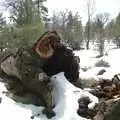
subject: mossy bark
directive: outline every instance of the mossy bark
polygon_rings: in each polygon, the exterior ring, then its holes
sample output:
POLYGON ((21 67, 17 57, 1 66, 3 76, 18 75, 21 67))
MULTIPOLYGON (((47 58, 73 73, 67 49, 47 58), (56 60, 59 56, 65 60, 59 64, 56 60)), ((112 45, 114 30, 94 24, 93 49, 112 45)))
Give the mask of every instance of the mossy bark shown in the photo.
MULTIPOLYGON (((5 84, 9 91, 13 94, 14 98, 12 99, 18 100, 14 97, 19 96, 25 96, 25 94, 28 96, 28 93, 36 96, 41 99, 45 106, 50 109, 51 108, 54 106, 52 102, 52 87, 50 84, 50 78, 42 69, 43 63, 44 65, 45 60, 41 59, 39 55, 30 49, 20 49, 16 54, 15 56, 11 56, 6 59, 2 64, 1 62, 1 69, 4 74, 3 76, 6 77, 7 80, 6 80, 5 84), (6 76, 4 76, 5 74, 6 76)), ((26 97, 28 98, 26 99, 31 98, 33 99, 33 95, 32 97, 26 97)), ((26 103, 26 100, 21 100, 21 101, 25 101, 26 103)), ((20 100, 19 97, 17 98, 20 100)))

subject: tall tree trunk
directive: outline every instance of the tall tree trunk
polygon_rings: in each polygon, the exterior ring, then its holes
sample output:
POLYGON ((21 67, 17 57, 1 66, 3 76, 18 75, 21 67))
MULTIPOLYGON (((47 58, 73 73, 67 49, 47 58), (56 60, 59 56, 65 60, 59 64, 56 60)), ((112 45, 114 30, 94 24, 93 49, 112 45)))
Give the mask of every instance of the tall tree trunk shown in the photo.
POLYGON ((88 51, 89 47, 90 37, 90 16, 88 20, 88 24, 87 33, 88 31, 87 38, 87 42, 86 47, 88 51))

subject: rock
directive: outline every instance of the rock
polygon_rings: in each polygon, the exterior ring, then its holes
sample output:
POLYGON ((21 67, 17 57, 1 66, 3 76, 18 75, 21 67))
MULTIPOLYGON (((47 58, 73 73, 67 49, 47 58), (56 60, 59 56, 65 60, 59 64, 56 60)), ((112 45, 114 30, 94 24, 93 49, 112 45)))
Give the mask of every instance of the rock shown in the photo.
POLYGON ((79 115, 88 119, 92 118, 96 115, 96 111, 94 110, 92 110, 88 108, 88 104, 91 102, 89 98, 90 97, 82 97, 84 98, 80 98, 78 102, 79 104, 79 110, 78 108, 77 112, 79 115))
POLYGON ((95 88, 95 89, 89 91, 90 93, 99 98, 104 98, 105 96, 105 92, 99 88, 95 88))
POLYGON ((90 67, 85 66, 85 67, 80 68, 85 72, 89 70, 90 69, 92 68, 90 67))
POLYGON ((32 116, 29 118, 34 119, 34 116, 32 116))
POLYGON ((101 70, 96 74, 99 75, 103 75, 106 71, 107 70, 103 69, 101 70))
POLYGON ((89 106, 87 105, 91 102, 90 101, 89 97, 82 97, 84 98, 80 98, 78 101, 79 105, 83 104, 87 106, 89 106))
POLYGON ((43 109, 42 113, 45 114, 46 114, 47 118, 50 119, 56 115, 55 112, 50 110, 51 109, 45 109, 47 108, 43 109))
POLYGON ((36 117, 40 116, 40 113, 33 115, 29 118, 34 119, 36 117))

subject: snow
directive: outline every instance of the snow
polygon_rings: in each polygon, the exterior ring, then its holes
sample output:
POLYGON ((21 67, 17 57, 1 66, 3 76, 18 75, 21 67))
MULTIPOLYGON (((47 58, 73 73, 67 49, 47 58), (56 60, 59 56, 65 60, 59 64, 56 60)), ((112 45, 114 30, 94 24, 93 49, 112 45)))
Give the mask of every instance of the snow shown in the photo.
POLYGON ((95 80, 97 81, 101 79, 110 79, 116 74, 120 73, 120 65, 119 63, 120 59, 119 54, 120 56, 120 49, 115 49, 115 45, 113 44, 107 45, 106 43, 105 48, 105 53, 106 53, 108 54, 104 56, 99 58, 95 57, 98 55, 98 52, 93 48, 89 50, 82 50, 73 52, 76 53, 74 54, 80 57, 80 78, 83 79, 90 79, 90 78, 95 80), (96 67, 95 64, 99 61, 102 60, 106 62, 111 66, 109 67, 96 67), (102 75, 97 75, 97 74, 100 70, 104 69, 107 71, 102 75), (82 68, 87 68, 87 71, 83 71, 82 68))
POLYGON ((85 67, 86 66, 88 68, 92 68, 90 67, 94 66, 94 64, 96 60, 95 58, 98 54, 98 52, 97 51, 89 50, 81 50, 79 51, 75 51, 75 54, 80 57, 80 65, 81 67, 85 67))
MULTIPOLYGON (((0 104, 0 119, 3 120, 3 119, 6 120, 31 120, 30 117, 38 112, 42 112, 40 111, 44 108, 40 107, 37 107, 33 105, 27 105, 19 103, 17 103, 3 94, 3 91, 6 91, 6 88, 5 88, 3 83, 0 83, 0 97, 2 98, 2 102, 0 104)), ((40 120, 42 120, 41 118, 40 120)))
POLYGON ((78 115, 76 111, 78 110, 78 99, 84 97, 84 96, 88 96, 90 98, 91 102, 88 106, 90 109, 94 109, 92 108, 94 107, 97 102, 98 104, 98 98, 94 96, 88 92, 76 87, 69 82, 68 81, 65 77, 63 72, 61 73, 60 73, 56 75, 54 75, 51 79, 53 86, 55 86, 53 92, 54 97, 55 99, 56 107, 54 109, 55 112, 58 116, 55 116, 54 120, 87 120, 79 116, 78 115), (59 115, 61 117, 58 117, 59 115))
MULTIPOLYGON (((79 107, 78 103, 78 99, 82 97, 87 96, 90 98, 91 102, 88 106, 91 110, 95 105, 97 102, 98 104, 98 98, 89 93, 89 92, 76 87, 68 81, 65 77, 63 72, 59 73, 58 74, 51 77, 51 83, 53 86, 54 87, 53 92, 53 96, 55 104, 55 106, 54 110, 56 114, 57 115, 50 120, 88 120, 88 119, 81 117, 77 114, 78 107, 79 107)), ((34 105, 27 105, 19 103, 17 103, 9 98, 3 94, 3 91, 6 91, 6 89, 3 84, 4 83, 0 83, 0 97, 2 97, 2 102, 0 105, 0 119, 9 120, 9 119, 14 120, 31 120, 31 116, 35 116, 34 119, 35 120, 47 120, 46 116, 42 114, 43 107, 39 107, 34 105), (40 114, 40 116, 36 115, 39 114, 40 114)))

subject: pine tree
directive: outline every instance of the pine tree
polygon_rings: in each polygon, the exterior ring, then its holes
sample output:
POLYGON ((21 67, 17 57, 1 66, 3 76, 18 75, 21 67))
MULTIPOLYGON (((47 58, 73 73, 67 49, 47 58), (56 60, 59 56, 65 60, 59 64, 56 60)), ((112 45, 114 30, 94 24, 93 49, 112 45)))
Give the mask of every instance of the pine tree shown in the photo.
POLYGON ((118 37, 120 37, 120 13, 119 13, 116 19, 115 31, 115 35, 118 37))
POLYGON ((15 1, 11 0, 5 0, 8 8, 9 8, 10 13, 10 17, 12 21, 18 25, 33 24, 37 22, 42 22, 46 16, 48 11, 46 7, 43 4, 44 1, 47 1, 45 0, 13 0, 15 1))
POLYGON ((5 18, 3 16, 1 12, 0 14, 0 53, 4 48, 4 43, 5 43, 4 39, 1 38, 1 34, 2 34, 5 28, 6 22, 5 18))
POLYGON ((1 32, 6 24, 6 23, 5 16, 4 18, 2 13, 0 13, 0 30, 1 32))
POLYGON ((120 48, 120 13, 119 13, 116 19, 115 28, 115 35, 116 39, 115 40, 117 41, 115 41, 118 48, 120 48))

